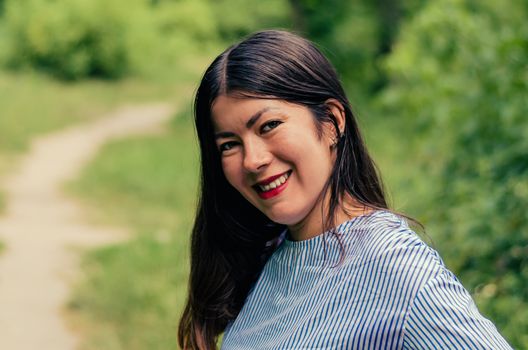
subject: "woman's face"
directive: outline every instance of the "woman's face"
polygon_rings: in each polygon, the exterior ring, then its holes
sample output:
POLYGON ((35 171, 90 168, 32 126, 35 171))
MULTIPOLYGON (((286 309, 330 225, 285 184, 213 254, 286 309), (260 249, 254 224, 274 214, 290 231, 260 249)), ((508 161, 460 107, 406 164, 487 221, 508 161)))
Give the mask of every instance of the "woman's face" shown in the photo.
POLYGON ((326 131, 319 139, 314 118, 310 110, 304 106, 279 100, 267 99, 239 98, 222 95, 215 100, 212 107, 212 115, 215 131, 216 142, 221 154, 221 160, 224 173, 229 183, 236 189, 252 204, 266 215, 271 221, 287 225, 295 225, 306 221, 312 214, 321 215, 315 209, 320 202, 323 188, 331 173, 335 157, 330 148, 333 140, 326 131))

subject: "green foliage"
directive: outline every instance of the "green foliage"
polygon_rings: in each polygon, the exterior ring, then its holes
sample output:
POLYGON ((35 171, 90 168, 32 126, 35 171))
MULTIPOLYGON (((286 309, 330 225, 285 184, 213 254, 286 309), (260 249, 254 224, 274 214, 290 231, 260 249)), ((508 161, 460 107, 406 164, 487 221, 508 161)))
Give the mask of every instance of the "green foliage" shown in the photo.
POLYGON ((149 66, 157 66, 163 75, 177 67, 187 66, 193 63, 202 56, 208 56, 210 52, 217 52, 219 39, 217 19, 213 10, 206 0, 180 0, 176 1, 160 0, 150 7, 150 11, 156 30, 156 35, 158 39, 156 54, 146 52, 142 53, 149 58, 149 66))
POLYGON ((217 52, 227 43, 231 43, 252 32, 266 28, 280 28, 293 29, 317 41, 338 67, 346 83, 353 88, 355 94, 372 89, 381 79, 376 58, 388 50, 399 25, 399 21, 418 0, 390 1, 379 4, 364 0, 356 2, 342 1, 273 0, 265 2, 235 0, 180 0, 176 1, 166 0, 6 0, 5 24, 0 27, 0 59, 12 67, 26 66, 47 71, 53 75, 68 79, 76 79, 92 76, 112 78, 138 73, 150 75, 158 70, 168 70, 176 65, 187 64, 190 57, 206 53, 212 48, 217 52))
POLYGON ((26 66, 46 71, 57 77, 68 79, 77 79, 89 76, 95 76, 107 78, 118 78, 126 75, 150 73, 161 65, 166 69, 179 61, 173 61, 191 50, 195 55, 198 50, 204 50, 204 45, 215 40, 216 24, 211 11, 204 1, 159 2, 153 6, 148 0, 7 0, 4 21, 4 28, 0 34, 4 47, 3 60, 9 67, 22 67, 26 66))
POLYGON ((260 30, 265 28, 280 27, 286 28, 290 27, 289 22, 289 5, 287 0, 252 1, 242 0, 207 0, 215 14, 218 25, 218 31, 221 38, 226 42, 231 43, 257 30, 260 30))
POLYGON ((11 51, 8 57, 10 66, 27 65, 48 71, 53 74, 64 78, 71 79, 88 76, 118 77, 130 72, 140 64, 138 54, 143 51, 151 50, 155 35, 152 24, 146 14, 146 4, 141 0, 126 1, 122 0, 105 1, 101 0, 90 1, 84 0, 34 0, 20 1, 12 0, 6 2, 5 24, 7 28, 7 38, 10 42, 11 51))
POLYGON ((360 95, 364 97, 373 83, 377 78, 375 57, 379 50, 379 34, 381 22, 377 16, 376 8, 368 1, 352 1, 334 0, 330 1, 308 0, 290 0, 292 8, 292 18, 296 29, 302 34, 307 36, 317 44, 337 68, 343 81, 354 97, 360 95))
POLYGON ((369 102, 370 97, 384 86, 386 80, 385 73, 380 66, 380 58, 390 52, 394 38, 397 34, 401 23, 422 5, 423 0, 354 1, 338 0, 325 1, 319 0, 289 0, 294 28, 302 34, 315 41, 336 67, 347 90, 353 101, 359 101, 362 106, 369 102))
POLYGON ((465 285, 475 292, 475 298, 484 314, 490 317, 513 345, 520 348, 528 348, 528 257, 528 118, 528 72, 527 68, 528 46, 528 5, 520 1, 511 1, 508 6, 493 1, 439 0, 431 2, 404 27, 394 52, 387 61, 391 82, 382 99, 388 108, 387 114, 401 120, 403 130, 414 134, 419 158, 426 159, 423 164, 430 183, 438 183, 432 197, 429 212, 421 211, 424 216, 429 217, 440 249, 448 264, 461 278, 465 285))

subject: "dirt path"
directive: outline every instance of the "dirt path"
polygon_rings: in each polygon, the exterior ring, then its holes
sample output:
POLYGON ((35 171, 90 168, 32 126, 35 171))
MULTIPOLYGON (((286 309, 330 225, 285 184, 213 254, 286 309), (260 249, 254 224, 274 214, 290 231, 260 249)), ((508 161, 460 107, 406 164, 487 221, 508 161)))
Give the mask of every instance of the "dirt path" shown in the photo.
POLYGON ((32 144, 30 151, 12 175, 6 179, 5 185, 7 208, 5 214, 0 219, 0 240, 5 243, 6 249, 0 256, 0 349, 13 350, 58 350, 75 349, 79 342, 74 333, 65 326, 62 313, 69 291, 69 284, 77 269, 79 249, 108 244, 126 237, 127 233, 119 230, 90 226, 83 222, 80 210, 74 201, 63 194, 60 188, 65 182, 74 178, 102 144, 110 139, 135 133, 142 133, 159 128, 171 117, 172 107, 164 104, 123 108, 93 123, 72 128, 36 139, 32 144))

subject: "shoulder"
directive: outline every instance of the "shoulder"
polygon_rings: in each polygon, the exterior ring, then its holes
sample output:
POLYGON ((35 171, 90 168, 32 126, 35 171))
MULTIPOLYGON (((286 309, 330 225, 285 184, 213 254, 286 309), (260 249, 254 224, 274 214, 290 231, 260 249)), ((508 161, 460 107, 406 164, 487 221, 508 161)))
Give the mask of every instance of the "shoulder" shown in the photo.
POLYGON ((358 267, 368 272, 361 275, 368 279, 369 289, 379 298, 388 298, 401 307, 404 318, 403 324, 404 334, 403 349, 459 348, 476 349, 492 348, 497 349, 512 349, 492 323, 480 314, 470 295, 457 278, 445 265, 437 251, 428 245, 410 228, 405 219, 386 210, 367 217, 363 222, 344 234, 347 238, 347 257, 358 267))
POLYGON ((376 299, 389 301, 404 315, 421 289, 430 281, 447 270, 439 254, 425 243, 408 225, 404 219, 392 213, 383 211, 375 213, 347 233, 345 269, 350 272, 350 284, 359 285, 368 295, 377 297, 376 299))
POLYGON ((383 261, 390 267, 401 269, 408 267, 413 267, 422 269, 428 268, 436 273, 445 268, 445 266, 438 252, 425 243, 409 226, 406 220, 402 217, 388 211, 378 211, 362 218, 360 223, 351 227, 347 233, 345 226, 343 233, 348 252, 347 255, 351 255, 361 262, 366 263, 370 261, 383 261))

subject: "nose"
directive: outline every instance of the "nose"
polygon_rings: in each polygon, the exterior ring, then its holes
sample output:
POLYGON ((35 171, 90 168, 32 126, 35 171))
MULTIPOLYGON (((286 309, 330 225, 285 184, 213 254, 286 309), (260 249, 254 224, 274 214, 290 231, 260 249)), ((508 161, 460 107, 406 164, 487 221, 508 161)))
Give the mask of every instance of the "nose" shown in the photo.
POLYGON ((244 151, 243 166, 246 171, 253 173, 257 173, 263 170, 270 163, 271 159, 271 155, 264 143, 258 140, 247 142, 244 146, 244 151))

